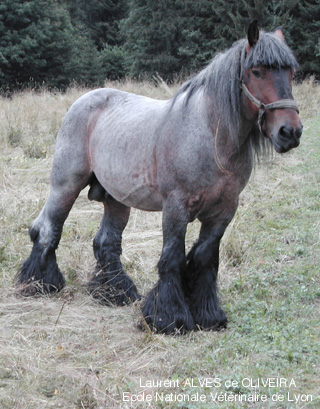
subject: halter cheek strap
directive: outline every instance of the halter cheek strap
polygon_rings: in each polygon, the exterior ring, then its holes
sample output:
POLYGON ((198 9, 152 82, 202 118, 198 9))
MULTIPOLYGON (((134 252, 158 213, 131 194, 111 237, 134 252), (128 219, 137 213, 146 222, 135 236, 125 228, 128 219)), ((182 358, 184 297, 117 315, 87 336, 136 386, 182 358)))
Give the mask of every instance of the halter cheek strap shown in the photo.
POLYGON ((259 109, 258 124, 260 132, 263 134, 262 127, 264 116, 266 110, 279 109, 286 109, 284 108, 295 109, 299 114, 299 109, 297 104, 294 100, 288 99, 284 99, 273 102, 274 103, 265 104, 260 101, 253 95, 251 93, 246 86, 242 80, 242 82, 241 87, 244 93, 251 102, 259 109))

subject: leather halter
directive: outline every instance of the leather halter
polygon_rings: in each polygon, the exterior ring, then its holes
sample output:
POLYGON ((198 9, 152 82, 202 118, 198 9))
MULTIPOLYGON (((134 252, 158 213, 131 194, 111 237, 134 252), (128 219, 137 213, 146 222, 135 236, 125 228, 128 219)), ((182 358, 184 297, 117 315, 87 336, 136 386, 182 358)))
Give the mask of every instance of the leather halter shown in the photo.
POLYGON ((259 112, 258 121, 259 130, 263 135, 262 127, 264 115, 266 110, 279 109, 283 109, 287 108, 294 109, 299 113, 299 109, 297 104, 294 100, 288 99, 284 99, 273 102, 274 103, 265 104, 260 101, 253 95, 251 93, 246 86, 242 80, 242 82, 241 87, 248 99, 258 108, 259 108, 259 112))

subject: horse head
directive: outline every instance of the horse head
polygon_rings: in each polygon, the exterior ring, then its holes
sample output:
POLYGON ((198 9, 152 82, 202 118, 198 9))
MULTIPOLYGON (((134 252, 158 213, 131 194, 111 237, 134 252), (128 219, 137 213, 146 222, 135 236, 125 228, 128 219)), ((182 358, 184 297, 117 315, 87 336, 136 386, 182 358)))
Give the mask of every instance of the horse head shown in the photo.
POLYGON ((243 71, 242 80, 243 102, 245 109, 245 114, 248 119, 252 121, 258 120, 258 125, 261 133, 272 141, 273 146, 278 153, 284 153, 299 145, 303 127, 299 115, 299 110, 297 105, 293 98, 292 91, 292 79, 297 65, 291 51, 286 44, 284 38, 281 28, 278 28, 271 34, 264 34, 265 38, 268 35, 268 41, 271 41, 278 46, 278 56, 270 55, 274 53, 274 48, 268 48, 261 44, 259 38, 260 35, 256 20, 250 24, 248 31, 248 43, 246 49, 246 63, 243 71))

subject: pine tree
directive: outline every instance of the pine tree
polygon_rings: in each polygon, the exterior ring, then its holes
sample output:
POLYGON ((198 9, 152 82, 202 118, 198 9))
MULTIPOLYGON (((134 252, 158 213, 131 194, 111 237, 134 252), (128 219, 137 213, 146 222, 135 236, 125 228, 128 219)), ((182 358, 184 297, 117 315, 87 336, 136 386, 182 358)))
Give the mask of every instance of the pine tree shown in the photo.
POLYGON ((254 19, 258 20, 259 26, 267 31, 271 31, 280 26, 282 26, 286 41, 295 53, 300 64, 299 76, 304 77, 309 74, 313 74, 319 77, 320 73, 319 39, 320 35, 320 0, 283 0, 279 1, 273 0, 230 0, 226 3, 225 0, 212 0, 214 16, 218 21, 215 26, 214 34, 213 47, 220 50, 228 47, 235 41, 240 38, 245 36, 245 31, 250 21, 254 19))
POLYGON ((80 39, 79 43, 77 55, 80 71, 77 77, 86 84, 94 74, 97 82, 101 84, 106 78, 111 79, 118 79, 125 76, 124 52, 121 47, 123 43, 124 38, 120 30, 120 21, 127 16, 128 10, 128 0, 94 0, 89 2, 86 0, 64 0, 69 10, 73 26, 77 33, 77 38, 80 39), (81 58, 81 55, 93 55, 88 59, 87 76, 86 73, 86 61, 81 58))
POLYGON ((167 80, 173 78, 176 73, 188 73, 197 71, 207 64, 216 53, 230 47, 234 41, 246 36, 246 31, 249 24, 253 19, 258 19, 260 27, 269 32, 282 24, 289 41, 291 40, 290 28, 293 22, 293 17, 299 0, 228 0, 200 0, 196 1, 190 0, 129 0, 130 12, 122 27, 123 32, 126 38, 125 49, 129 74, 136 77, 147 75, 152 76, 158 73, 167 80))
POLYGON ((93 0, 89 2, 86 0, 65 0, 69 10, 72 20, 74 26, 81 25, 85 28, 85 31, 95 44, 98 50, 102 50, 106 46, 121 46, 123 38, 120 35, 119 25, 121 20, 128 16, 128 0, 93 0))
POLYGON ((250 21, 257 19, 260 28, 267 31, 271 31, 279 26, 285 26, 290 17, 290 11, 298 0, 283 0, 279 1, 271 0, 267 1, 263 0, 233 0, 226 2, 223 0, 214 0, 214 12, 219 21, 216 27, 214 35, 216 39, 215 43, 218 48, 227 48, 235 41, 246 36, 246 31, 250 21), (290 2, 291 6, 288 5, 290 2))
POLYGON ((0 8, 0 88, 5 89, 11 89, 34 83, 40 85, 44 83, 49 86, 65 86, 68 82, 69 73, 65 71, 72 54, 72 26, 65 11, 55 0, 22 1, 16 0, 2 1, 0 8))
POLYGON ((130 9, 128 18, 122 23, 122 30, 126 39, 124 48, 126 53, 126 63, 129 74, 134 77, 147 76, 152 76, 158 74, 166 79, 172 78, 174 74, 179 71, 181 67, 179 62, 178 49, 181 35, 180 24, 176 1, 172 0, 129 0, 129 5, 130 9))
POLYGON ((245 36, 249 21, 257 18, 260 27, 268 31, 282 25, 286 40, 295 53, 300 64, 300 76, 313 75, 320 79, 320 0, 228 0, 120 0, 23 0, 2 0, 0 4, 0 86, 2 90, 20 88, 28 85, 64 88, 73 81, 85 85, 102 84, 106 78, 117 79, 127 75, 138 78, 160 76, 169 81, 179 74, 186 75, 200 70, 218 52, 230 47, 233 42, 245 36))
POLYGON ((191 0, 183 0, 180 2, 181 8, 181 25, 182 29, 181 34, 181 38, 178 52, 180 60, 186 72, 193 72, 199 70, 211 60, 216 50, 214 43, 214 34, 215 26, 220 20, 214 16, 211 0, 202 0, 195 2, 191 0))
POLYGON ((288 35, 287 40, 289 45, 292 47, 296 54, 300 67, 299 74, 302 78, 308 75, 313 75, 317 78, 320 78, 320 0, 301 0, 296 2, 296 6, 292 9, 290 25, 288 23, 288 35))

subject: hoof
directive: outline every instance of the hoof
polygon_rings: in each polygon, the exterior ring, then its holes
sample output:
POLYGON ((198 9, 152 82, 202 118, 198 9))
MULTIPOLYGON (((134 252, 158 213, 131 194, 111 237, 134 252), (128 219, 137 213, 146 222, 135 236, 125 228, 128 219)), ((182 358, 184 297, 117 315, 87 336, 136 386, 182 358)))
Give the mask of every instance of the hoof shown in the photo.
POLYGON ((120 274, 110 277, 110 273, 102 270, 99 270, 88 284, 88 290, 93 298, 102 304, 110 306, 122 306, 130 304, 141 298, 134 283, 132 281, 122 269, 120 274))
POLYGON ((55 251, 49 252, 44 260, 43 251, 36 246, 35 245, 30 256, 23 264, 16 277, 16 286, 19 294, 25 296, 33 296, 56 293, 62 289, 65 285, 65 280, 56 262, 55 251))
POLYGON ((61 286, 58 287, 45 283, 41 280, 34 280, 36 281, 32 281, 25 283, 17 283, 16 286, 17 294, 24 297, 34 297, 52 294, 54 294, 60 291, 64 286, 64 282, 59 285, 61 286))
POLYGON ((211 322, 207 321, 197 323, 196 325, 198 330, 209 331, 219 331, 227 328, 228 321, 226 315, 225 318, 224 318, 220 320, 212 320, 211 322))
POLYGON ((140 325, 139 324, 140 329, 146 329, 148 328, 155 333, 174 334, 182 334, 195 329, 195 324, 187 304, 184 299, 181 289, 178 288, 159 281, 155 288, 150 292, 142 308, 143 319, 140 325))
POLYGON ((198 330, 213 331, 219 331, 223 329, 227 328, 227 316, 221 308, 216 309, 212 308, 210 309, 204 308, 197 311, 192 311, 193 316, 198 330))

